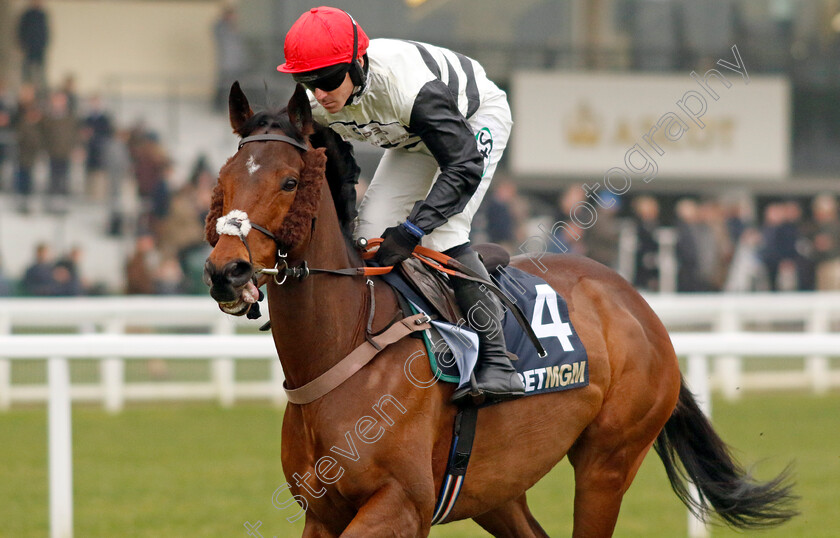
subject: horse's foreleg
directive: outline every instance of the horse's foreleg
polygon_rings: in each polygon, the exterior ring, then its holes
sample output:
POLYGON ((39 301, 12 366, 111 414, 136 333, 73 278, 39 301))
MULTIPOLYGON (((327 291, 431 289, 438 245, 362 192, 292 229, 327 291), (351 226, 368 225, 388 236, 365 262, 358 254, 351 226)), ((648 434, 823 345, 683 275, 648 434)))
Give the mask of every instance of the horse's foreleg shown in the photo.
POLYGON ((500 507, 473 518, 477 523, 496 538, 549 538, 547 534, 531 514, 524 493, 521 497, 515 499, 500 507))
POLYGON ((341 538, 400 537, 410 538, 417 537, 426 537, 429 533, 434 500, 431 496, 428 502, 420 503, 415 499, 411 498, 403 487, 394 481, 384 486, 368 499, 341 535, 341 538))
POLYGON ((306 514, 305 525, 301 538, 336 538, 338 535, 331 531, 319 520, 309 513, 306 514))

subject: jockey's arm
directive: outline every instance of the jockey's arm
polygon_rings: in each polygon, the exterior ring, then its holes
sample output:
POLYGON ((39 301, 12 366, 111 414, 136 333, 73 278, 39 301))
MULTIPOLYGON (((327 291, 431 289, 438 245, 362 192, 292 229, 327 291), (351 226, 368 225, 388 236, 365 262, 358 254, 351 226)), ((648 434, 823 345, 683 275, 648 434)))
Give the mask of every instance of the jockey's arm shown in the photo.
POLYGON ((466 120, 461 114, 447 86, 441 80, 432 80, 425 85, 418 94, 411 111, 410 130, 419 135, 438 163, 440 173, 425 199, 416 203, 407 219, 427 234, 464 209, 480 183, 484 164, 483 158, 478 150, 473 132, 466 120))

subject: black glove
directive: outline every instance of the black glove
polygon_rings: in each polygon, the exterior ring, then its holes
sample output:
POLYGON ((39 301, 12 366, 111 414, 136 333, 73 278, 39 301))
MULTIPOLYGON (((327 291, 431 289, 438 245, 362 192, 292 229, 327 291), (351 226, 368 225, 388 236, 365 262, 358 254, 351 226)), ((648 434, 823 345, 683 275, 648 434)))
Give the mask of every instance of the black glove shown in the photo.
POLYGON ((410 257, 413 250, 420 243, 420 238, 412 234, 402 225, 398 225, 386 229, 382 236, 384 240, 379 247, 374 257, 374 261, 383 266, 392 266, 397 264, 410 257))

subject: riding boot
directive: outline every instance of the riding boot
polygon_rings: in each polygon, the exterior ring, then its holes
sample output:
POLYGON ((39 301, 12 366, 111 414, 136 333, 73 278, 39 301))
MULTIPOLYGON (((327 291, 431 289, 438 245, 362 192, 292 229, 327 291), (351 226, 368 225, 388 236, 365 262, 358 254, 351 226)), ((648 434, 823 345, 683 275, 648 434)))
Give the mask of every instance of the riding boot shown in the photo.
MULTIPOLYGON (((500 401, 518 398, 524 395, 524 385, 512 365, 507 352, 502 328, 503 310, 501 303, 492 293, 484 291, 480 283, 455 277, 452 281, 455 298, 470 326, 477 332, 479 343, 479 354, 478 361, 470 384, 456 390, 451 401, 459 405, 480 404, 486 401, 500 401), (487 319, 489 314, 493 319, 487 319), (481 306, 476 308, 480 301, 481 306)), ((489 281, 490 277, 474 250, 469 249, 464 253, 454 258, 489 281)))

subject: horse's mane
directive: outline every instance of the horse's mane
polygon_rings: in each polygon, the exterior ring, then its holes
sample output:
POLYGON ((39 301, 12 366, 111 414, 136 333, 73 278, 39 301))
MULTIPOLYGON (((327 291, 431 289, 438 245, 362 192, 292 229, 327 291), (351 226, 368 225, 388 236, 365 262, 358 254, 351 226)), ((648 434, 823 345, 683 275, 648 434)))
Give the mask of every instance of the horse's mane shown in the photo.
MULTIPOLYGON (((310 138, 313 148, 303 154, 304 168, 295 199, 285 219, 281 230, 276 231, 279 243, 288 248, 298 243, 317 210, 321 194, 321 179, 325 176, 330 190, 344 237, 350 246, 356 214, 354 190, 351 200, 347 186, 347 175, 355 170, 347 170, 355 164, 351 152, 349 161, 335 137, 328 135, 333 131, 315 123, 315 132, 310 138)), ((290 136, 298 136, 297 130, 292 124, 284 107, 284 109, 257 112, 239 129, 238 134, 243 138, 251 135, 259 128, 269 127, 273 130, 278 129, 290 136)), ((223 215, 223 188, 218 181, 213 190, 209 211, 205 220, 205 239, 214 247, 218 239, 216 220, 223 215)))
POLYGON ((326 177, 343 234, 352 241, 357 214, 356 205, 356 193, 355 189, 360 172, 353 153, 353 147, 330 128, 314 123, 315 132, 310 137, 310 141, 313 147, 325 149, 327 158, 326 169, 326 177))

